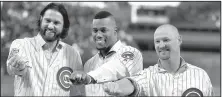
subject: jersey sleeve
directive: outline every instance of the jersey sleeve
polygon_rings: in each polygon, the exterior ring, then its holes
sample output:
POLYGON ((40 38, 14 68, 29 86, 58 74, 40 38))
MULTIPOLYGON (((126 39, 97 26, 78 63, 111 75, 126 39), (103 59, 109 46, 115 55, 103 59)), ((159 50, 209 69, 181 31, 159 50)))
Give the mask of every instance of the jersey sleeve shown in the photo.
POLYGON ((10 63, 11 63, 10 60, 13 56, 18 55, 18 56, 26 59, 27 60, 28 60, 26 54, 27 56, 26 52, 27 53, 25 50, 24 46, 25 42, 24 44, 24 39, 17 39, 13 41, 10 47, 8 58, 7 59, 7 63, 6 61, 7 65, 7 70, 10 75, 14 75, 23 74, 25 70, 21 71, 19 71, 13 67, 12 67, 10 63))
MULTIPOLYGON (((79 71, 83 71, 83 67, 81 58, 80 54, 76 51, 75 50, 73 47, 73 55, 72 53, 73 57, 71 58, 74 58, 73 63, 74 66, 73 67, 74 72, 75 70, 79 71)), ((82 96, 86 93, 85 92, 84 93, 85 89, 84 85, 75 85, 71 87, 70 88, 70 96, 82 96)))
POLYGON ((93 56, 92 58, 86 61, 84 65, 84 72, 86 72, 87 73, 91 71, 91 65, 93 67, 94 64, 92 64, 93 60, 95 60, 93 56))
POLYGON ((83 71, 83 67, 82 60, 80 54, 76 51, 75 50, 76 55, 75 53, 76 57, 76 63, 75 61, 76 66, 76 70, 83 71))
POLYGON ((204 93, 205 95, 203 96, 214 96, 214 92, 212 84, 210 79, 207 73, 204 71, 203 77, 205 77, 204 80, 205 78, 204 82, 205 80, 205 87, 204 85, 205 89, 204 93))
POLYGON ((130 76, 131 76, 137 73, 143 69, 143 58, 141 53, 138 49, 128 46, 124 47, 122 50, 121 48, 121 53, 119 54, 118 59, 120 59, 120 61, 121 61, 123 65, 125 65, 129 72, 130 76))
POLYGON ((132 76, 127 78, 128 79, 130 80, 134 87, 134 91, 131 95, 130 93, 130 96, 152 96, 151 93, 151 88, 152 90, 151 83, 152 85, 151 75, 150 68, 146 68, 148 69, 145 69, 132 76))

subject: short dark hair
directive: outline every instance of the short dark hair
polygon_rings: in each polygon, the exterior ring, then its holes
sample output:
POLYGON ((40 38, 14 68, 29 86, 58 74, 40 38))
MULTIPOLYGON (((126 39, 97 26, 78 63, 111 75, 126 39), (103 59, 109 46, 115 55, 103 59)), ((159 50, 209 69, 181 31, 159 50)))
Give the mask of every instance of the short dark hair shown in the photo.
POLYGON ((42 18, 40 17, 43 17, 45 13, 48 9, 52 9, 57 11, 61 13, 62 14, 64 23, 62 32, 60 36, 61 39, 64 39, 68 34, 68 32, 70 24, 68 14, 65 8, 62 4, 58 3, 52 3, 48 4, 40 13, 40 16, 37 23, 38 29, 39 31, 41 27, 40 24, 41 26, 41 20, 42 18))
POLYGON ((105 11, 101 11, 97 13, 94 17, 94 19, 101 19, 106 18, 112 16, 114 16, 109 12, 105 11))

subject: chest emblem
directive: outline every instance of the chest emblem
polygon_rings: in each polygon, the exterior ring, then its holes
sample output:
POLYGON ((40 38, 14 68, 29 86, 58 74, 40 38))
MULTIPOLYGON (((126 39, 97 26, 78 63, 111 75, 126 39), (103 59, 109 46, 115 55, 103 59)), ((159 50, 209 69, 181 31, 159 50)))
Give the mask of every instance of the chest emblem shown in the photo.
POLYGON ((182 97, 188 97, 192 96, 199 97, 203 97, 203 94, 199 89, 195 88, 190 88, 186 90, 182 95, 182 97))
POLYGON ((56 75, 57 78, 56 79, 58 84, 63 90, 68 91, 70 90, 70 83, 71 83, 69 79, 69 77, 72 75, 70 74, 74 71, 69 67, 62 67, 62 69, 61 67, 57 73, 57 77, 56 75))

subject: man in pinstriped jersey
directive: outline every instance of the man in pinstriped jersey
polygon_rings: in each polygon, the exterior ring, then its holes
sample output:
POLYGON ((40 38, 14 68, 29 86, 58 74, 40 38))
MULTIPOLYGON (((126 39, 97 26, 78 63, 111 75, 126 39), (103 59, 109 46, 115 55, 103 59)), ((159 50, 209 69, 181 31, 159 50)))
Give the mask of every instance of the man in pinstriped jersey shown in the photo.
POLYGON ((139 73, 134 76, 122 79, 118 81, 105 83, 104 87, 103 87, 106 92, 111 95, 124 96, 128 95, 135 96, 195 96, 199 97, 208 96, 213 96, 213 88, 210 79, 208 75, 204 70, 200 68, 185 62, 185 61, 180 55, 180 46, 182 42, 182 38, 179 34, 177 28, 172 25, 168 24, 166 24, 157 28, 154 35, 154 41, 156 52, 159 58, 157 64, 139 72, 139 73))
POLYGON ((67 36, 70 23, 67 12, 65 8, 62 4, 50 3, 41 11, 39 20, 38 22, 39 32, 37 36, 31 38, 17 39, 12 42, 10 49, 10 53, 8 57, 7 64, 7 70, 9 74, 15 77, 14 84, 15 96, 70 96, 70 90, 76 93, 76 95, 81 95, 81 92, 85 90, 79 91, 82 89, 81 86, 73 86, 72 88, 68 78, 74 70, 83 71, 82 61, 79 54, 69 45, 60 40, 67 36))
POLYGON ((138 71, 142 70, 143 66, 142 61, 143 63, 143 58, 141 52, 135 48, 133 47, 124 45, 119 39, 118 41, 118 32, 116 24, 116 22, 113 15, 110 13, 106 11, 101 11, 96 14, 93 20, 92 27, 92 37, 99 52, 85 63, 84 68, 85 73, 81 73, 79 72, 73 73, 72 78, 74 84, 87 84, 89 85, 85 85, 85 88, 86 96, 108 96, 108 94, 104 92, 103 87, 102 89, 103 83, 102 85, 103 82, 112 81, 120 79, 124 77, 130 76, 137 73, 138 71))

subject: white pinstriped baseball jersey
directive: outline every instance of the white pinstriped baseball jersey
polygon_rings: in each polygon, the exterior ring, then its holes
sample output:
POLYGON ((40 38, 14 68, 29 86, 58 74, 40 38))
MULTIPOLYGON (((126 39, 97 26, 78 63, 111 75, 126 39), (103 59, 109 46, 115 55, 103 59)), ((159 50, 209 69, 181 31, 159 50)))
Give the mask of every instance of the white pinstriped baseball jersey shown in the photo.
MULTIPOLYGON (((88 60, 84 66, 84 71, 88 73, 88 72, 92 71, 101 66, 105 63, 109 61, 115 60, 114 58, 126 60, 121 64, 124 65, 127 69, 127 71, 129 75, 131 75, 135 74, 139 71, 143 69, 143 58, 141 52, 135 48, 128 46, 125 45, 120 42, 122 41, 117 41, 119 42, 116 42, 109 52, 104 58, 98 53, 90 59, 88 60)), ((85 88, 86 96, 108 96, 108 94, 104 92, 102 85, 103 84, 88 84, 90 85, 86 85, 85 88)), ((110 65, 112 65, 111 63, 110 65)), ((100 73, 99 71, 98 73, 100 73)), ((101 79, 103 79, 102 77, 101 79)))
POLYGON ((127 78, 131 80, 135 87, 135 89, 133 93, 130 95, 151 96, 182 96, 183 93, 187 90, 191 88, 195 88, 200 90, 203 94, 203 96, 212 96, 213 94, 213 88, 209 77, 207 73, 202 69, 193 65, 189 64, 184 61, 182 57, 181 58, 181 67, 180 67, 175 75, 172 75, 162 68, 161 67, 159 60, 157 64, 146 69, 145 69, 134 76, 127 78))
MULTIPOLYGON (((17 55, 27 58, 29 62, 28 63, 29 68, 28 68, 26 73, 22 76, 16 75, 15 76, 14 84, 15 96, 67 96, 71 95, 69 90, 65 90, 61 87, 57 81, 57 72, 63 67, 68 67, 72 69, 73 70, 83 70, 82 62, 79 54, 70 46, 60 41, 57 43, 55 52, 53 52, 52 56, 50 61, 48 61, 44 52, 43 46, 46 42, 43 39, 39 33, 38 35, 32 38, 17 39, 12 42, 10 49, 10 53, 12 53, 12 49, 16 49, 19 51, 17 55)), ((13 72, 10 68, 10 67, 7 60, 8 73, 13 74, 13 72)), ((78 88, 74 86, 69 88, 74 89, 73 92, 80 93, 79 89, 75 89, 73 88, 78 88)), ((76 95, 80 95, 82 94, 78 94, 76 95)))

